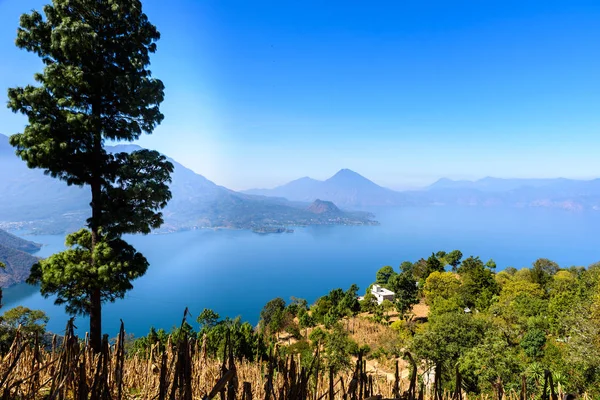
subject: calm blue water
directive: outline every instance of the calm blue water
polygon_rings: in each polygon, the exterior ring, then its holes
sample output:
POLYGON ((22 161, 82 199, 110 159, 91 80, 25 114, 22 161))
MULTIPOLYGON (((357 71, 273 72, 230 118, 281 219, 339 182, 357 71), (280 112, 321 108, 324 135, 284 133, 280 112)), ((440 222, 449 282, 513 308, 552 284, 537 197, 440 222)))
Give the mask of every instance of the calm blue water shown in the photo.
MULTIPOLYGON (((493 257, 499 268, 529 266, 536 258, 547 257, 563 266, 587 265, 600 260, 600 213, 578 213, 541 209, 520 209, 427 207, 373 210, 382 225, 371 227, 347 227, 343 226, 299 228, 292 234, 259 235, 248 231, 210 230, 193 231, 166 235, 133 236, 126 239, 147 257, 151 265, 146 275, 133 283, 135 287, 124 299, 104 306, 104 331, 112 336, 116 335, 120 319, 124 320, 127 331, 139 335, 147 334, 150 326, 168 329, 180 323, 183 311, 187 305, 195 317, 205 308, 212 308, 223 316, 240 316, 255 324, 262 306, 269 300, 278 296, 287 300, 291 296, 302 297, 312 301, 336 287, 346 288, 355 282, 363 289, 374 280, 375 273, 383 264, 398 267, 403 260, 415 261, 436 251, 459 249, 466 255, 478 255, 485 260, 493 257)), ((36 288, 23 284, 4 290, 4 310, 19 305, 45 311, 50 317, 49 329, 56 332, 63 330, 68 318, 61 307, 54 306, 52 300, 41 297, 36 288)), ((46 244, 38 255, 46 256, 63 248, 63 236, 36 236, 25 238, 46 244)), ((85 318, 76 318, 80 333, 85 332, 88 322, 85 318)))

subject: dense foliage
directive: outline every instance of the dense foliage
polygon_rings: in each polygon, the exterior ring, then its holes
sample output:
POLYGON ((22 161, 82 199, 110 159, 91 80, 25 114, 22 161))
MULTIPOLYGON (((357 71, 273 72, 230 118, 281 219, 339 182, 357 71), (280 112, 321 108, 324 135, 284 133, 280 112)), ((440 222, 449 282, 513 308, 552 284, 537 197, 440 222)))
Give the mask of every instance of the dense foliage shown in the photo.
POLYGON ((26 307, 19 306, 12 309, 7 310, 4 314, 0 316, 0 354, 6 353, 9 349, 15 338, 17 330, 20 328, 20 336, 31 343, 36 340, 41 341, 42 337, 45 332, 46 325, 49 319, 43 311, 39 310, 32 310, 26 307))
MULTIPOLYGON (((539 395, 543 389, 545 370, 550 371, 561 392, 586 393, 592 396, 600 396, 600 263, 589 266, 564 268, 547 259, 538 259, 531 267, 518 270, 509 267, 497 273, 494 261, 483 262, 479 257, 469 257, 454 265, 448 263, 445 253, 439 252, 416 263, 404 262, 397 271, 376 274, 375 279, 398 292, 394 302, 386 300, 380 303, 368 293, 359 301, 357 285, 344 289, 334 289, 310 305, 303 299, 293 298, 288 302, 280 298, 269 301, 260 313, 260 321, 257 327, 238 319, 222 318, 213 310, 205 309, 197 318, 196 328, 187 321, 169 332, 152 328, 147 336, 129 340, 126 354, 148 356, 150 348, 157 343, 159 352, 170 344, 175 347, 183 336, 197 340, 208 357, 223 359, 227 340, 232 344, 234 357, 251 361, 267 360, 274 351, 282 355, 300 355, 303 366, 336 373, 351 370, 357 355, 361 354, 368 360, 376 359, 383 368, 408 351, 417 362, 420 379, 437 371, 443 389, 454 390, 456 370, 461 372, 463 390, 472 394, 488 394, 520 389, 524 376, 530 394, 539 395), (417 319, 412 306, 417 302, 428 311, 417 319), (428 265, 434 266, 427 277, 422 276, 428 265), (410 306, 406 306, 406 293, 410 294, 410 306), (362 330, 357 335, 356 322, 362 330)), ((0 321, 0 346, 6 349, 19 324, 30 338, 43 334, 47 317, 38 311, 19 308, 6 312, 0 321)))
POLYGON ((448 389, 452 389, 455 364, 459 366, 466 389, 475 393, 497 391, 500 386, 504 390, 519 389, 522 375, 528 376, 528 386, 534 390, 541 390, 543 370, 551 370, 564 391, 581 392, 598 395, 600 382, 600 300, 599 289, 600 265, 596 264, 587 268, 577 267, 562 269, 555 263, 546 259, 538 259, 531 267, 518 270, 511 268, 495 273, 496 264, 491 260, 484 264, 478 257, 468 257, 452 268, 455 272, 435 271, 429 274, 421 290, 424 300, 429 306, 428 321, 416 328, 408 346, 421 362, 424 370, 439 365, 445 377, 444 384, 448 389))
POLYGON ((119 238, 110 239, 104 235, 100 236, 100 241, 93 246, 92 241, 92 234, 90 230, 83 229, 66 237, 66 244, 69 249, 51 256, 35 264, 31 269, 31 274, 27 282, 34 283, 40 283, 40 291, 45 296, 56 294, 55 304, 66 304, 66 311, 72 314, 86 315, 91 307, 90 292, 96 288, 103 288, 100 292, 101 300, 114 302, 117 298, 122 298, 126 292, 132 288, 131 280, 138 278, 146 272, 148 265, 147 260, 130 245, 119 238), (89 262, 93 257, 94 263, 89 262))
MULTIPOLYGON (((597 397, 600 393, 600 263, 587 267, 562 268, 553 261, 542 258, 535 261, 530 268, 517 269, 510 267, 497 273, 494 260, 485 261, 473 256, 465 258, 459 250, 448 253, 442 251, 415 262, 403 262, 398 270, 386 265, 376 272, 374 282, 395 292, 394 302, 386 300, 379 305, 369 286, 358 308, 354 308, 357 289, 354 285, 349 291, 337 289, 316 300, 309 310, 300 312, 297 320, 304 332, 300 341, 290 346, 288 350, 309 356, 318 344, 328 343, 338 349, 344 348, 347 356, 369 350, 360 342, 352 344, 352 337, 342 346, 334 344, 345 336, 339 331, 346 322, 345 334, 352 334, 351 324, 357 312, 362 311, 367 318, 392 328, 396 336, 392 344, 386 342, 387 352, 380 341, 368 357, 398 357, 407 349, 418 362, 421 375, 440 371, 443 389, 454 390, 456 367, 461 372, 464 391, 471 393, 494 393, 520 389, 524 375, 531 393, 542 393, 544 371, 549 370, 562 392, 587 393, 597 397), (419 302, 428 307, 426 318, 415 319, 410 309, 419 302)), ((337 368, 348 368, 344 358, 335 357, 337 368)))

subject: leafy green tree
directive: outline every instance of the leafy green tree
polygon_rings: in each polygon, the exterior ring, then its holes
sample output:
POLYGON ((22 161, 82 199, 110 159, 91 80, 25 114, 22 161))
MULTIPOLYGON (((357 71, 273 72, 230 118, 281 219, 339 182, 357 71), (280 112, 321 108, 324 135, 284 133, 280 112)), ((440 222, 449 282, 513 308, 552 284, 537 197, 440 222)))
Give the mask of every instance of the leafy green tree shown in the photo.
POLYGON ((571 334, 572 318, 573 318, 572 311, 574 305, 580 303, 585 303, 586 299, 576 275, 572 271, 561 270, 554 275, 552 280, 548 285, 549 292, 548 309, 548 319, 550 332, 560 338, 565 339, 571 334))
POLYGON ((21 333, 26 339, 33 340, 36 336, 38 339, 46 332, 46 325, 49 320, 48 316, 42 310, 32 310, 26 307, 18 306, 8 310, 0 317, 0 352, 4 353, 9 349, 15 338, 17 329, 21 326, 21 333))
POLYGON ((546 342, 546 337, 545 332, 537 328, 533 328, 527 332, 521 340, 520 344, 524 351, 527 356, 534 359, 539 358, 543 356, 543 347, 546 342))
POLYGON ((569 325, 569 329, 567 333, 569 340, 565 342, 565 359, 571 367, 568 370, 572 390, 581 390, 586 387, 589 394, 600 397, 600 316, 598 310, 598 304, 583 302, 577 302, 571 306, 571 313, 568 317, 569 325))
MULTIPOLYGON (((302 329, 308 330, 308 328, 316 326, 315 325, 314 320, 308 311, 301 308, 298 314, 298 319, 299 327, 302 329)), ((307 336, 305 332, 305 337, 307 336)))
POLYGON ((463 256, 462 252, 458 250, 453 250, 445 256, 445 261, 446 259, 447 264, 451 266, 453 271, 456 271, 456 269, 460 263, 463 256))
POLYGON ((276 298, 269 301, 263 308, 260 314, 261 326, 272 334, 276 334, 284 328, 285 316, 285 309, 286 305, 285 301, 281 298, 276 298))
POLYGON ((395 309, 394 303, 393 303, 389 300, 385 299, 380 305, 380 307, 384 313, 388 313, 395 309))
POLYGON ((430 305, 430 314, 437 314, 452 311, 462 311, 462 306, 460 294, 461 282, 455 274, 450 272, 436 272, 429 275, 423 287, 423 292, 426 304, 430 305))
POLYGON ((320 343, 324 342, 327 337, 327 332, 322 329, 319 327, 317 327, 310 333, 309 338, 313 343, 320 343))
POLYGON ((509 274, 504 270, 499 272, 494 275, 494 278, 498 284, 500 289, 501 290, 503 286, 514 278, 514 274, 509 274))
POLYGON ((417 283, 410 272, 403 272, 394 276, 393 276, 387 286, 395 293, 395 307, 402 317, 411 310, 412 306, 419 303, 417 283))
POLYGON ((140 0, 55 0, 44 8, 45 17, 37 11, 21 16, 16 42, 17 47, 38 54, 44 65, 44 71, 35 75, 37 85, 8 89, 9 109, 27 115, 28 123, 23 132, 10 137, 10 143, 30 168, 40 168, 53 177, 63 180, 69 185, 88 186, 91 191, 91 217, 86 221, 91 234, 90 260, 76 264, 65 264, 68 257, 41 264, 42 273, 37 273, 46 289, 53 287, 63 301, 69 302, 70 298, 61 296, 66 292, 77 292, 68 308, 90 316, 90 341, 94 350, 99 351, 101 346, 101 307, 103 300, 120 297, 126 285, 121 279, 125 276, 139 277, 142 271, 138 262, 132 270, 124 263, 114 282, 111 275, 103 272, 109 267, 98 262, 97 246, 107 246, 116 250, 123 242, 111 243, 125 233, 148 233, 163 223, 160 211, 171 197, 168 185, 173 166, 165 157, 154 151, 143 150, 131 153, 108 153, 104 147, 105 140, 129 142, 139 138, 142 133, 151 133, 164 117, 158 108, 164 97, 164 87, 161 81, 152 77, 148 66, 160 35, 142 11, 140 0), (63 272, 80 280, 64 279, 63 272), (108 294, 116 289, 118 295, 108 294), (70 274, 71 268, 79 271, 70 274))
POLYGON ((249 322, 241 322, 240 316, 233 319, 227 318, 220 320, 213 324, 204 324, 198 335, 198 339, 202 341, 206 340, 206 351, 209 356, 215 358, 223 356, 228 334, 234 356, 239 359, 255 360, 257 355, 261 358, 266 352, 266 347, 262 335, 256 332, 249 322))
POLYGON ((414 278, 421 283, 429 276, 429 272, 430 272, 428 268, 427 260, 426 260, 422 258, 421 259, 414 263, 411 270, 414 278))
POLYGON ((578 281, 576 273, 569 271, 565 270, 561 270, 556 273, 553 277, 549 287, 551 296, 558 294, 572 292, 577 292, 578 281))
POLYGON ((427 278, 431 273, 436 272, 444 272, 444 266, 442 262, 438 259, 434 253, 432 253, 432 255, 427 259, 426 264, 426 274, 425 278, 427 278))
POLYGON ((360 310, 360 305, 358 301, 358 292, 359 288, 356 284, 352 284, 349 289, 345 292, 343 297, 338 305, 337 305, 339 313, 344 316, 355 316, 360 310))
POLYGON ((149 357, 152 346, 158 344, 158 351, 161 352, 165 351, 166 346, 168 342, 169 334, 163 329, 156 330, 154 327, 151 327, 148 335, 137 338, 130 342, 126 348, 126 353, 129 355, 137 355, 143 358, 149 357))
POLYGON ((26 307, 18 306, 6 311, 0 318, 1 323, 10 327, 16 329, 20 326, 25 334, 39 335, 44 334, 46 325, 49 320, 48 316, 41 310, 32 310, 26 307))
POLYGON ((412 275, 413 271, 414 265, 412 262, 408 261, 403 261, 405 262, 402 262, 399 268, 401 273, 404 272, 412 275))
POLYGON ((532 281, 544 287, 552 280, 552 276, 558 272, 559 268, 558 264, 548 259, 544 258, 540 258, 534 262, 531 271, 532 277, 532 281))
POLYGON ((383 266, 376 274, 376 283, 383 286, 386 286, 391 277, 392 277, 397 274, 391 266, 383 266))
POLYGON ((492 305, 489 310, 490 314, 494 316, 496 325, 500 328, 505 336, 514 343, 518 343, 521 336, 528 330, 530 319, 547 315, 547 300, 544 299, 545 293, 539 284, 523 279, 513 279, 504 285, 497 302, 492 305))
POLYGON ((350 356, 354 349, 358 348, 357 344, 350 339, 347 332, 341 324, 335 324, 332 328, 332 332, 325 335, 324 356, 327 368, 332 367, 336 375, 340 371, 349 369, 352 365, 350 356))
POLYGON ((104 236, 94 246, 91 230, 83 229, 75 233, 68 235, 66 239, 67 250, 53 255, 33 265, 28 282, 33 284, 40 283, 41 293, 45 296, 56 295, 55 304, 66 304, 66 310, 71 314, 87 315, 93 308, 90 292, 99 287, 103 288, 100 294, 100 302, 108 301, 113 302, 119 298, 123 298, 126 291, 132 288, 131 281, 144 274, 148 266, 147 260, 131 246, 119 238, 111 239, 104 236), (88 261, 94 259, 93 268, 88 261))
POLYGON ((341 314, 339 312, 337 308, 332 308, 328 310, 328 311, 325 315, 323 321, 324 324, 327 329, 331 329, 341 318, 341 314))
POLYGON ((487 309, 491 304, 495 296, 499 294, 500 288, 490 268, 495 268, 495 264, 492 259, 485 264, 477 257, 469 257, 463 261, 457 270, 463 282, 461 288, 462 304, 470 308, 475 308, 481 311, 487 309))
POLYGON ((184 340, 195 337, 197 334, 191 324, 186 321, 180 326, 174 326, 171 330, 170 334, 172 338, 172 342, 174 346, 180 343, 184 340))
POLYGON ((200 324, 201 330, 205 328, 211 328, 215 326, 218 322, 220 318, 219 314, 210 309, 204 308, 200 315, 198 316, 197 321, 200 324))
POLYGON ((369 292, 365 294, 364 298, 360 303, 361 311, 369 313, 373 313, 376 309, 378 305, 377 298, 370 292, 369 292))
POLYGON ((532 272, 529 268, 523 268, 518 270, 513 274, 513 278, 516 280, 526 281, 530 282, 535 283, 533 279, 532 272))
POLYGON ((303 310, 308 310, 308 305, 307 300, 301 298, 297 298, 293 296, 292 295, 290 304, 287 307, 287 312, 294 316, 297 316, 300 310, 305 309, 303 310))
POLYGON ((327 296, 326 297, 331 303, 333 307, 337 307, 340 302, 342 301, 345 296, 345 292, 341 288, 338 288, 331 290, 327 296))
POLYGON ((484 336, 481 342, 476 346, 464 353, 459 362, 461 372, 472 391, 477 392, 482 391, 490 393, 495 389, 498 382, 502 382, 506 391, 511 390, 517 391, 520 387, 520 381, 519 377, 522 372, 522 365, 519 361, 519 349, 512 346, 503 338, 500 331, 493 329, 489 329, 484 336))
POLYGON ((326 323, 325 318, 327 317, 328 324, 336 322, 342 317, 355 315, 360 309, 360 305, 357 298, 358 292, 358 286, 354 284, 346 291, 344 291, 340 288, 333 289, 325 296, 320 297, 311 308, 312 317, 316 323, 326 323))
POLYGON ((325 316, 329 311, 331 309, 336 307, 328 296, 323 296, 318 298, 316 302, 312 305, 311 310, 311 315, 315 323, 323 323, 325 316))
POLYGON ((445 379, 449 380, 449 373, 453 371, 458 359, 474 347, 479 345, 484 336, 487 326, 485 322, 461 311, 453 311, 431 316, 427 325, 415 335, 411 344, 412 353, 422 360, 434 365, 439 365, 445 374, 445 379))
POLYGON ((596 295, 600 291, 598 290, 600 283, 600 262, 592 264, 584 271, 578 276, 578 289, 583 297, 590 298, 596 295))

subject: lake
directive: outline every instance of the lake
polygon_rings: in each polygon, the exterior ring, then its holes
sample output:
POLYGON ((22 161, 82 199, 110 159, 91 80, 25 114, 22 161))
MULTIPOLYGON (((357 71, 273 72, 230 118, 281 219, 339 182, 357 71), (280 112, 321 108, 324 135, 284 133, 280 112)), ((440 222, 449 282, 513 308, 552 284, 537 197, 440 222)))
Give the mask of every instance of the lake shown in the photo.
MULTIPOLYGON (((186 305, 195 318, 204 308, 211 308, 223 316, 240 316, 255 325, 262 306, 275 296, 288 300, 292 296, 306 298, 309 302, 337 287, 347 289, 353 282, 361 286, 361 292, 374 280, 376 271, 382 266, 389 265, 397 268, 403 260, 415 261, 439 250, 460 249, 465 256, 478 255, 485 261, 493 257, 500 269, 510 266, 524 267, 541 257, 551 258, 562 266, 587 265, 600 260, 600 212, 572 212, 543 209, 526 209, 424 207, 422 208, 372 209, 381 225, 360 227, 340 226, 321 226, 296 228, 294 233, 262 235, 247 231, 221 230, 198 230, 165 235, 131 236, 125 238, 147 257, 151 265, 146 275, 134 282, 134 289, 122 300, 103 306, 103 329, 112 336, 116 336, 121 318, 127 331, 137 336, 146 334, 151 326, 168 329, 179 324, 186 305)), ((44 299, 35 287, 22 284, 4 290, 4 310, 18 305, 44 310, 50 317, 48 330, 62 332, 68 318, 62 307, 55 306, 52 299, 44 299)), ((43 257, 63 249, 64 236, 22 236, 45 245, 38 254, 43 257)), ((80 335, 87 330, 88 319, 76 318, 80 335)))

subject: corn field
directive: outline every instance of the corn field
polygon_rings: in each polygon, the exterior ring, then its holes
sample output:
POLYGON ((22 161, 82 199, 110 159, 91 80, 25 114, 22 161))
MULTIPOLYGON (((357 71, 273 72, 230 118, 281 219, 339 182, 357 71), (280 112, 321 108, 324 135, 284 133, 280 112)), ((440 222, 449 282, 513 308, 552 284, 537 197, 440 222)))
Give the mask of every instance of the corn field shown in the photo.
MULTIPOLYGON (((405 400, 430 399, 436 400, 467 399, 460 389, 453 393, 444 392, 434 383, 433 388, 418 384, 416 365, 410 354, 406 355, 413 367, 408 380, 401 380, 397 362, 394 379, 390 380, 385 374, 367 373, 365 361, 359 356, 354 370, 337 374, 332 369, 326 371, 319 365, 320 359, 317 348, 311 367, 302 367, 298 357, 281 357, 271 354, 267 361, 259 362, 236 361, 228 342, 221 360, 209 359, 206 354, 206 343, 200 343, 193 338, 184 337, 175 343, 171 337, 164 351, 160 352, 157 345, 152 347, 149 354, 144 357, 136 355, 125 357, 125 330, 122 322, 118 338, 113 345, 109 345, 108 336, 104 336, 102 351, 95 354, 86 340, 79 340, 74 333, 73 320, 70 320, 60 344, 55 335, 50 349, 43 349, 36 339, 33 343, 18 332, 9 352, 3 356, 0 368, 0 400, 17 399, 119 400, 126 399, 190 400, 194 399, 247 400, 334 400, 401 399, 405 400)), ((543 399, 558 399, 550 374, 546 371, 543 399)), ((498 393, 496 399, 529 399, 524 379, 521 393, 498 393)), ((460 373, 456 372, 456 387, 461 388, 460 373)))

